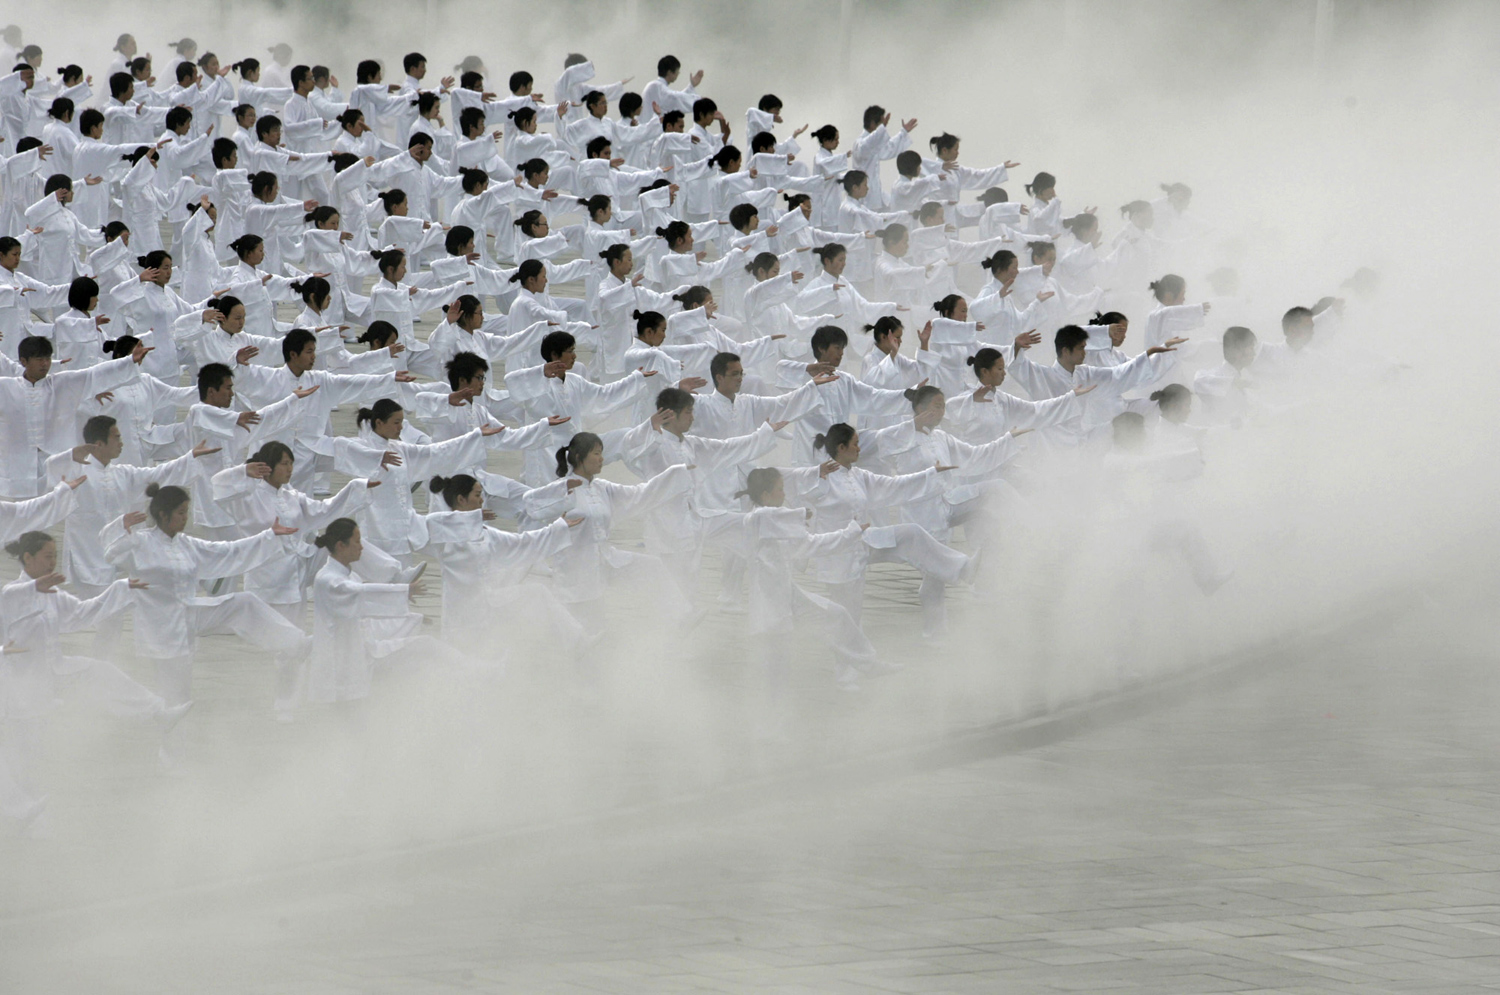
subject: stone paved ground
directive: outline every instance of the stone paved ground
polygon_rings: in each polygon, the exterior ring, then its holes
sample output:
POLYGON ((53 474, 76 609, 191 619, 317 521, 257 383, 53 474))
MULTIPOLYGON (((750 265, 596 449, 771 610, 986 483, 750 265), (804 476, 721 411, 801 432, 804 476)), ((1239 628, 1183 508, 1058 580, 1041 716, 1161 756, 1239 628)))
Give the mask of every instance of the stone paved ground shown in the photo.
MULTIPOLYGON (((0 989, 21 992, 789 992, 1479 992, 1500 990, 1500 739, 1493 628, 1470 632, 1485 599, 1441 596, 1409 616, 1332 645, 1313 646, 1175 701, 1052 743, 954 766, 872 768, 789 786, 760 805, 713 798, 601 822, 571 822, 543 831, 425 847, 192 890, 163 889, 159 897, 8 915, 0 922, 0 989)), ((38 900, 11 887, 3 901, 8 911, 38 900)))

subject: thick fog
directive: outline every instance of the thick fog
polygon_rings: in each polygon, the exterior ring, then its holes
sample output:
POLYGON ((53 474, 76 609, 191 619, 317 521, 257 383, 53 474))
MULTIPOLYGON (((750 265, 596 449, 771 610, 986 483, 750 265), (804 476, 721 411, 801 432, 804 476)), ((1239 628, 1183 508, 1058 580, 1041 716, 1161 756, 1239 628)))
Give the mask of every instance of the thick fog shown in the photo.
MULTIPOLYGON (((604 82, 631 77, 638 91, 667 51, 708 74, 698 91, 716 99, 741 139, 745 108, 767 91, 784 99, 786 128, 834 122, 851 139, 867 103, 919 120, 917 148, 942 130, 960 135, 966 165, 1018 160, 1007 187, 1014 201, 1037 170, 1055 173, 1066 214, 1097 205, 1106 240, 1121 228, 1119 206, 1178 181, 1193 187, 1192 214, 1213 233, 1173 266, 1188 280, 1188 301, 1215 301, 1200 346, 1215 358, 1225 326, 1245 323, 1265 341, 1279 341, 1282 312, 1329 295, 1345 298, 1343 367, 1273 413, 1212 435, 1194 513, 1234 579, 1206 598, 1177 559, 1146 550, 1133 527, 1077 477, 1039 484, 1007 529, 975 592, 953 595, 950 639, 935 649, 914 638, 913 609, 894 609, 874 582, 865 621, 879 650, 908 669, 851 697, 827 689, 825 654, 810 647, 780 740, 756 735, 773 719, 734 618, 712 617, 688 633, 665 628, 646 591, 615 592, 615 637, 581 674, 538 638, 519 638, 505 680, 484 686, 402 683, 357 716, 318 716, 269 732, 261 698, 270 676, 247 677, 246 705, 204 708, 189 777, 167 781, 152 774, 148 738, 107 723, 68 722, 56 843, 22 850, 5 841, 3 919, 49 941, 74 926, 65 910, 202 887, 322 862, 503 834, 885 752, 1113 693, 1126 681, 1157 678, 1231 660, 1272 660, 1299 641, 1463 588, 1492 587, 1497 443, 1494 304, 1500 9, 1487 3, 1261 2, 854 2, 845 38, 838 0, 584 3, 75 3, 9 4, 4 16, 44 48, 47 68, 79 61, 100 85, 115 35, 129 30, 162 64, 169 40, 188 33, 227 63, 288 40, 299 63, 326 63, 349 85, 357 59, 377 56, 397 75, 403 52, 418 47, 438 76, 472 53, 485 60, 489 90, 523 67, 548 96, 567 52, 589 55, 604 82), (1207 276, 1228 267, 1238 287, 1215 291, 1207 276), (1378 285, 1348 283, 1362 266, 1378 273, 1378 285)), ((1147 309, 1144 286, 1131 288, 1126 349, 1138 352, 1147 309)), ((108 959, 108 933, 92 941, 87 956, 108 959)))

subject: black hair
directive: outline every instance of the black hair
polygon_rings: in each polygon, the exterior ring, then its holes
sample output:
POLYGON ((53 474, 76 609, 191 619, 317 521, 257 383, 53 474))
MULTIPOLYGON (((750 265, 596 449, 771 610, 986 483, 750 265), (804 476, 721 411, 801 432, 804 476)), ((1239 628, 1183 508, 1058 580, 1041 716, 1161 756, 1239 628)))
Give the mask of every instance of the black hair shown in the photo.
POLYGON ((529 237, 537 237, 536 231, 545 220, 545 216, 541 210, 533 209, 525 212, 519 217, 513 221, 514 225, 520 229, 522 233, 529 237))
POLYGON ((532 85, 534 81, 532 75, 528 72, 523 70, 512 73, 508 81, 508 88, 513 93, 525 87, 532 85))
POLYGON ((1039 192, 1056 187, 1056 176, 1047 172, 1038 172, 1031 183, 1025 184, 1025 189, 1028 194, 1034 196, 1039 192))
POLYGON ((864 110, 862 120, 863 127, 868 131, 872 131, 881 124, 886 114, 886 109, 878 105, 870 105, 864 110))
POLYGON ((339 518, 329 523, 320 535, 313 540, 314 545, 319 548, 331 551, 338 546, 349 542, 357 529, 357 522, 351 518, 339 518))
POLYGON ((710 161, 721 171, 726 171, 727 165, 731 162, 743 162, 743 155, 735 145, 726 144, 720 150, 710 157, 710 161))
POLYGON ((293 88, 298 87, 302 82, 307 80, 311 77, 312 73, 311 67, 304 64, 300 64, 293 67, 290 71, 289 76, 289 80, 293 88))
POLYGON ((331 298, 332 286, 326 278, 315 276, 306 276, 301 281, 289 283, 289 288, 298 293, 304 304, 310 304, 331 298))
POLYGON ((711 116, 718 112, 717 103, 710 98, 704 97, 700 97, 692 103, 692 114, 695 124, 700 117, 711 116))
POLYGON ((605 194, 596 194, 590 197, 578 199, 578 203, 585 208, 590 218, 612 208, 611 198, 605 194))
POLYGON ((405 251, 396 247, 382 251, 376 260, 378 268, 383 276, 396 271, 406 257, 405 251))
POLYGON ((846 193, 852 193, 853 188, 861 183, 868 182, 869 176, 863 171, 855 169, 851 169, 844 174, 841 180, 841 185, 846 193))
POLYGON ((171 255, 164 249, 157 249, 149 252, 142 256, 137 257, 137 265, 144 269, 160 268, 162 264, 171 259, 171 255))
POLYGON ((692 407, 694 403, 692 395, 688 392, 676 387, 668 387, 659 392, 655 401, 657 410, 668 410, 676 413, 680 413, 692 407))
POLYGON ((140 344, 140 340, 133 335, 123 334, 112 340, 107 340, 101 343, 101 351, 112 359, 120 359, 132 354, 136 346, 140 344))
POLYGON ((1030 251, 1033 263, 1036 263, 1050 252, 1055 252, 1055 245, 1052 241, 1031 241, 1027 243, 1027 247, 1030 251))
POLYGON ((428 488, 431 493, 440 495, 448 507, 456 510, 457 500, 470 494, 478 483, 476 478, 468 474, 460 473, 448 477, 434 476, 428 481, 428 488))
POLYGON ((1222 338, 1222 346, 1226 356, 1230 350, 1238 348, 1254 348, 1258 340, 1254 332, 1246 326, 1230 326, 1225 331, 1222 338))
POLYGON ((233 380, 233 371, 228 365, 220 363, 209 363, 200 368, 197 375, 197 384, 200 401, 204 401, 209 391, 216 390, 222 387, 226 380, 233 380))
POLYGON ((151 499, 148 508, 150 516, 158 526, 164 528, 166 522, 177 509, 189 503, 190 495, 184 488, 174 485, 162 485, 150 482, 145 489, 145 494, 151 499))
POLYGON ((282 128, 282 121, 277 115, 269 114, 257 118, 255 125, 255 130, 257 138, 264 141, 269 132, 282 128))
POLYGON ((544 362, 551 362, 560 358, 565 353, 576 346, 576 339, 572 334, 564 331, 553 331, 544 336, 539 347, 540 355, 544 362))
POLYGON ((339 215, 338 208, 330 204, 322 204, 311 211, 304 214, 304 222, 311 223, 316 225, 324 223, 330 219, 339 215))
POLYGON ((1013 251, 1001 249, 980 262, 981 267, 996 275, 1006 270, 1017 258, 1013 251))
POLYGON ((573 66, 585 63, 589 61, 584 54, 576 53, 569 53, 565 58, 563 65, 565 70, 573 66))
POLYGON ((692 285, 680 294, 671 296, 671 299, 682 305, 684 311, 692 310, 704 304, 712 295, 708 287, 701 285, 692 285))
POLYGON ((97 281, 90 277, 77 277, 70 284, 68 294, 68 301, 69 307, 85 313, 89 311, 90 305, 99 295, 100 289, 97 281))
POLYGON ((767 93, 761 96, 756 107, 762 112, 774 114, 779 112, 784 106, 782 100, 774 94, 767 93))
POLYGON ((745 488, 734 495, 736 498, 748 496, 754 505, 762 506, 762 499, 779 482, 783 479, 780 471, 774 467, 756 467, 747 474, 745 488))
POLYGON ((774 152, 777 144, 775 136, 771 132, 763 131, 757 133, 752 137, 750 146, 752 154, 769 153, 774 152))
POLYGON ((959 302, 963 302, 964 298, 959 294, 949 294, 942 299, 932 304, 932 310, 945 318, 951 318, 954 311, 959 302))
POLYGON ((840 422, 830 426, 827 432, 815 435, 813 441, 814 448, 824 450, 831 456, 835 456, 839 448, 848 445, 853 439, 856 434, 854 428, 847 424, 840 422))
POLYGON ((307 347, 316 345, 316 334, 310 330, 305 328, 292 328, 282 340, 282 352, 284 360, 289 360, 291 356, 302 353, 307 347))
POLYGON ((669 72, 680 71, 681 67, 681 63, 679 59, 672 55, 668 54, 659 59, 657 65, 658 76, 665 77, 669 72))
POLYGON ((534 177, 538 177, 546 173, 550 173, 550 165, 545 159, 538 157, 526 161, 521 166, 521 171, 524 179, 529 180, 534 177))
POLYGON ((1000 351, 991 347, 980 348, 973 356, 967 357, 966 364, 974 369, 976 375, 992 368, 997 361, 1003 361, 1003 356, 1000 351))
POLYGON ((812 254, 817 255, 825 266, 832 259, 847 253, 847 249, 842 243, 836 242, 831 242, 811 249, 812 254))
POLYGON ((644 105, 642 95, 633 91, 623 93, 619 99, 617 105, 621 118, 635 118, 642 110, 644 105))
POLYGON ((110 415, 94 415, 87 420, 82 429, 82 439, 85 444, 98 444, 107 442, 111 431, 117 424, 117 420, 110 415))
POLYGON ((599 258, 603 259, 607 265, 611 265, 618 261, 622 260, 626 254, 631 251, 630 246, 626 243, 620 242, 609 245, 606 249, 599 253, 599 258))
POLYGON ((1149 400, 1156 403, 1162 408, 1173 407, 1191 402, 1192 391, 1184 385, 1179 383, 1171 383, 1149 394, 1149 400))
POLYGON ((118 100, 133 93, 135 80, 128 72, 119 72, 111 75, 109 79, 109 88, 112 97, 118 100))
POLYGON ((1294 306, 1286 311, 1282 319, 1282 326, 1284 331, 1303 321, 1311 321, 1314 316, 1312 309, 1301 306, 1294 306))
POLYGON ((1075 348, 1086 343, 1088 339, 1088 333, 1078 325, 1070 324, 1061 327, 1056 333, 1054 339, 1054 345, 1056 352, 1060 355, 1063 351, 1075 348))
POLYGON ((243 306, 243 302, 238 298, 232 295, 226 295, 222 297, 213 299, 208 302, 208 306, 218 311, 226 317, 230 314, 234 307, 239 306, 243 306))
POLYGON ((1174 274, 1167 274, 1147 286, 1151 290, 1157 301, 1163 301, 1168 297, 1185 292, 1186 282, 1181 276, 1174 274))
POLYGON ((71 176, 64 174, 53 174, 45 181, 44 188, 44 196, 52 193, 60 189, 72 190, 73 184, 71 176))
POLYGON ((41 336, 29 335, 21 339, 17 349, 17 357, 22 363, 33 358, 49 358, 53 356, 54 350, 51 340, 41 336))
POLYGON ((559 448, 556 453, 558 477, 565 477, 570 468, 576 469, 596 447, 602 450, 603 442, 599 436, 590 432, 579 432, 572 437, 568 445, 559 448))
POLYGON ((118 238, 124 233, 129 232, 129 227, 122 221, 116 220, 110 222, 103 227, 102 232, 107 243, 112 242, 118 238))
POLYGON ((774 253, 768 251, 757 254, 745 268, 745 272, 755 275, 761 272, 767 272, 777 267, 780 262, 779 257, 774 253))
POLYGON ((878 344, 882 339, 899 330, 903 329, 903 323, 897 318, 891 315, 886 315, 877 319, 875 323, 862 326, 865 332, 871 334, 874 341, 878 344))
POLYGON ((908 227, 899 223, 893 223, 875 233, 881 238, 883 246, 889 246, 897 243, 908 236, 908 227))
POLYGON ((377 320, 370 323, 355 341, 366 344, 371 351, 384 348, 392 341, 399 338, 399 331, 392 323, 382 320, 377 320))
POLYGON ((462 186, 464 193, 473 193, 488 184, 489 179, 488 175, 484 170, 476 168, 460 168, 460 173, 462 186))
POLYGON ((471 227, 464 225, 453 225, 444 236, 445 251, 450 255, 459 255, 468 246, 475 242, 476 237, 475 232, 471 227))
POLYGON ((1107 312, 1096 312, 1090 324, 1098 326, 1102 326, 1111 325, 1117 323, 1128 323, 1128 317, 1121 312, 1113 311, 1107 312))
POLYGON ((396 414, 404 410, 400 404, 392 398, 387 397, 378 399, 369 407, 362 407, 357 410, 356 417, 356 427, 369 423, 373 426, 377 422, 387 422, 396 414))
POLYGON ((646 311, 632 310, 632 316, 636 321, 636 337, 641 337, 646 331, 664 327, 666 323, 666 317, 659 312, 650 310, 646 311))
POLYGON ((274 469, 284 458, 291 460, 295 463, 295 456, 291 447, 282 442, 272 440, 263 443, 257 451, 247 459, 246 463, 262 463, 274 469))
POLYGON ((340 173, 354 165, 360 161, 360 157, 348 152, 336 152, 332 154, 331 159, 335 174, 340 173))
POLYGON ((228 168, 227 163, 238 154, 238 147, 232 139, 222 138, 217 138, 212 142, 211 155, 215 168, 220 169, 228 168))
POLYGON ((811 133, 811 137, 820 143, 833 140, 838 137, 838 129, 831 124, 826 124, 811 133))
POLYGON ((907 149, 898 154, 896 158, 896 167, 899 175, 909 178, 917 178, 921 173, 923 160, 921 154, 913 150, 907 149))
POLYGON ((68 97, 58 97, 53 100, 47 112, 49 116, 56 120, 64 121, 72 117, 75 110, 74 102, 68 97))
POLYGON ((19 560, 25 557, 36 555, 50 543, 54 542, 53 537, 46 532, 36 531, 29 531, 22 534, 5 546, 5 552, 19 560))
POLYGON ((1139 214, 1152 212, 1152 205, 1148 202, 1144 200, 1135 200, 1123 205, 1120 209, 1120 213, 1122 217, 1132 218, 1139 214))
POLYGON ((247 177, 251 193, 255 198, 260 199, 277 188, 279 184, 279 179, 273 171, 260 171, 251 174, 247 177))
POLYGON ((664 128, 672 126, 679 122, 685 122, 685 114, 679 109, 674 109, 668 111, 661 116, 661 122, 664 128))
POLYGON ((945 132, 930 139, 929 140, 929 145, 937 154, 947 149, 956 147, 960 141, 959 137, 949 133, 945 132))
POLYGON ((399 187, 395 187, 377 194, 381 201, 384 209, 389 216, 394 214, 394 207, 407 201, 407 196, 404 190, 399 187))
POLYGON ((252 234, 243 234, 228 245, 236 254, 242 260, 264 243, 260 236, 252 234))
POLYGON ((1077 238, 1082 239, 1084 233, 1098 226, 1097 218, 1092 214, 1084 212, 1062 220, 1061 225, 1077 238))
POLYGON ((472 130, 482 132, 487 122, 484 111, 477 107, 466 107, 459 112, 459 129, 466 138, 472 130))
POLYGON ((229 68, 242 76, 248 71, 257 73, 260 69, 260 64, 259 60, 252 57, 248 57, 232 64, 229 68))
POLYGON ((815 329, 810 339, 810 347, 816 359, 833 346, 842 346, 847 347, 848 341, 847 333, 841 327, 830 325, 824 325, 815 329))
POLYGON ((521 262, 514 273, 510 276, 509 281, 523 285, 545 272, 545 267, 542 261, 537 259, 528 259, 521 262))
POLYGON ((685 221, 675 220, 663 227, 655 228, 655 234, 665 240, 670 248, 691 235, 691 228, 685 221))
POLYGON ((444 365, 450 387, 458 391, 460 382, 478 377, 482 379, 490 368, 488 361, 474 352, 459 351, 444 365))
POLYGON ((1009 202, 1008 194, 1001 186, 987 188, 980 197, 981 201, 986 208, 999 204, 1009 202))
POLYGON ((414 131, 410 136, 408 140, 408 149, 423 145, 429 146, 433 145, 434 141, 431 135, 421 131, 414 131))
POLYGON ((943 397, 943 392, 938 387, 928 384, 908 389, 902 393, 911 404, 914 412, 926 404, 934 397, 943 397))
POLYGON ((711 361, 710 368, 711 379, 716 387, 719 378, 727 373, 730 364, 742 362, 741 357, 735 353, 727 352, 718 352, 711 361))
POLYGON ((410 52, 405 55, 402 60, 403 70, 408 72, 426 63, 427 60, 425 56, 418 52, 410 52))

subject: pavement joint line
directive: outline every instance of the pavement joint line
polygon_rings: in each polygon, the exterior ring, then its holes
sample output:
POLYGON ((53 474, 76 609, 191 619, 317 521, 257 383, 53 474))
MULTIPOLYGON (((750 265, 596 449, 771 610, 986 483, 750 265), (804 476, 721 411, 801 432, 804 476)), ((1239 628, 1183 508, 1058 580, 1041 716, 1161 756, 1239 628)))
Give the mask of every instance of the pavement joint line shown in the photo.
POLYGON ((1036 749, 1187 701, 1207 687, 1236 687, 1298 663, 1301 658, 1352 633, 1370 634, 1372 624, 1389 628, 1415 612, 1408 586, 1373 592, 1337 620, 1303 632, 1283 634, 1191 668, 1075 701, 1051 711, 1004 720, 976 729, 897 746, 857 758, 738 780, 668 798, 557 818, 545 822, 461 836, 445 840, 379 848, 141 894, 64 907, 28 910, 0 917, 0 928, 136 907, 178 898, 200 897, 231 889, 253 887, 315 872, 339 872, 394 858, 418 859, 470 848, 493 848, 497 843, 535 841, 563 832, 606 827, 618 831, 640 830, 665 816, 711 815, 721 817, 817 792, 844 791, 916 773, 939 770, 1036 749))

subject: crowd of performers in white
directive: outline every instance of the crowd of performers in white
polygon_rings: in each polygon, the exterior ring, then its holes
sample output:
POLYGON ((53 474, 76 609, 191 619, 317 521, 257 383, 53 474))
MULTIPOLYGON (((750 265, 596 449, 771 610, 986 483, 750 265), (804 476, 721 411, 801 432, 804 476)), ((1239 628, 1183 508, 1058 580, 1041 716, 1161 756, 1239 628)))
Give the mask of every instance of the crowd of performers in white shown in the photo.
POLYGON ((591 61, 571 54, 547 96, 520 70, 501 93, 475 57, 438 82, 417 52, 389 82, 380 61, 361 61, 347 90, 327 67, 297 64, 288 45, 229 65, 183 38, 161 65, 124 34, 105 74, 68 64, 48 77, 40 49, 6 29, 0 103, 0 533, 22 573, 1 591, 0 810, 30 827, 46 808, 39 772, 46 722, 63 692, 162 729, 161 764, 180 768, 198 637, 230 632, 275 660, 274 716, 365 698, 389 667, 484 669, 523 618, 577 657, 600 648, 610 586, 633 581, 679 633, 710 611, 744 612, 743 636, 769 675, 786 666, 798 626, 812 627, 831 648, 830 680, 848 689, 889 670, 860 622, 871 563, 909 563, 927 639, 943 638, 946 589, 1002 569, 1006 524, 1024 521, 1035 480, 1071 474, 1210 595, 1232 575, 1193 520, 1191 482, 1203 473, 1203 435, 1242 425, 1341 362, 1341 299, 1286 309, 1273 342, 1255 334, 1227 270, 1199 294, 1169 268, 1201 258, 1214 233, 1190 212, 1191 190, 1176 182, 1110 216, 1063 208, 1064 178, 1036 171, 1016 201, 1005 190, 1014 162, 970 166, 952 133, 919 143, 916 124, 871 105, 855 129, 783 127, 783 100, 769 93, 746 111, 743 134, 671 55, 643 87, 597 82, 591 61), (441 621, 428 635, 409 600, 430 560, 441 568, 441 621), (119 668, 125 615, 131 614, 135 657, 154 663, 154 687, 119 668), (722 563, 718 590, 699 590, 705 549, 722 563), (64 633, 96 631, 90 656, 64 651, 64 633), (486 468, 502 450, 520 453, 518 479, 486 468), (644 542, 615 537, 629 517, 643 518, 644 542), (353 435, 334 432, 337 410, 358 411, 353 435), (638 482, 605 479, 617 462, 638 482))

